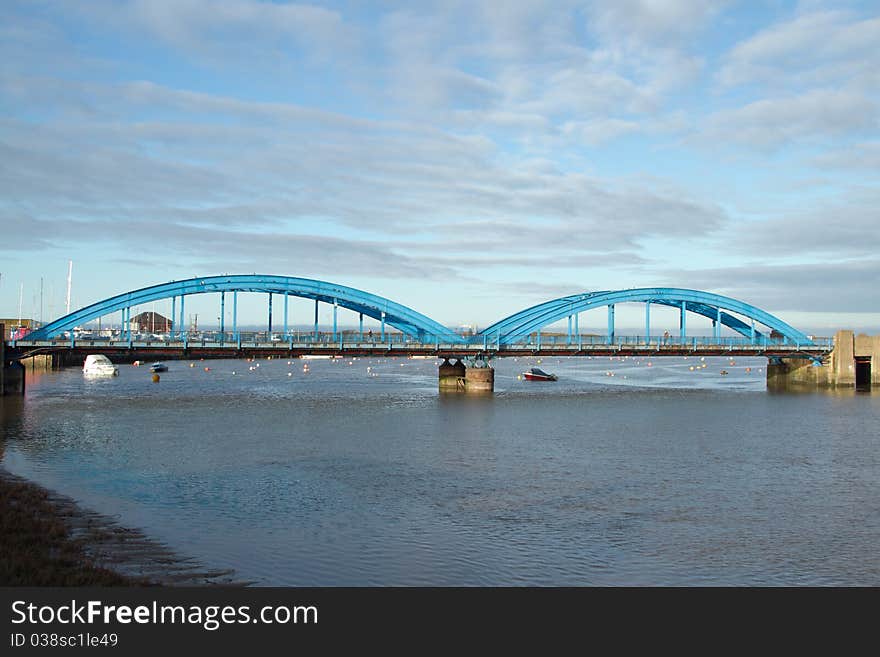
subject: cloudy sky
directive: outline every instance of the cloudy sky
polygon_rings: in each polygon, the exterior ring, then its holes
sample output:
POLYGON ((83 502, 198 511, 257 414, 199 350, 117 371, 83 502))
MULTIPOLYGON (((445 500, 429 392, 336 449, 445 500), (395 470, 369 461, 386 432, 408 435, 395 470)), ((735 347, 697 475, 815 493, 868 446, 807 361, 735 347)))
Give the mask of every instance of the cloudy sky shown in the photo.
MULTIPOLYGON (((880 326, 880 14, 877 2, 662 0, 501 0, 295 3, 242 0, 2 0, 0 18, 0 316, 17 316, 21 286, 25 316, 40 316, 40 278, 45 320, 61 314, 68 260, 74 260, 73 306, 84 305, 119 292, 169 280, 224 273, 272 273, 330 280, 391 297, 448 324, 486 324, 528 305, 578 291, 649 286, 680 286, 713 291, 755 303, 809 332, 837 326, 874 329, 880 326)), ((211 317, 215 299, 191 304, 211 317)), ((262 300, 242 312, 262 318, 262 300)), ((580 324, 603 326, 604 314, 580 324)))

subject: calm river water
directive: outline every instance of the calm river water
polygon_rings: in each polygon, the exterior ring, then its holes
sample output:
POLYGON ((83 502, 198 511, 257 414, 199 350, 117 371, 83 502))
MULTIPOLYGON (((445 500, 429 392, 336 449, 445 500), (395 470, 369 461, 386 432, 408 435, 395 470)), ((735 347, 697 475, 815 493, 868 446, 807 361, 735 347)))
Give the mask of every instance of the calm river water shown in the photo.
POLYGON ((1 465, 150 534, 210 567, 235 569, 237 577, 264 585, 880 585, 880 393, 770 393, 765 388, 764 359, 689 359, 545 359, 539 366, 560 376, 557 383, 529 383, 516 378, 537 359, 496 361, 496 393, 488 399, 438 395, 436 361, 403 359, 214 361, 174 362, 156 385, 145 367, 121 365, 119 378, 86 381, 78 368, 30 377, 27 397, 2 400, 1 465))

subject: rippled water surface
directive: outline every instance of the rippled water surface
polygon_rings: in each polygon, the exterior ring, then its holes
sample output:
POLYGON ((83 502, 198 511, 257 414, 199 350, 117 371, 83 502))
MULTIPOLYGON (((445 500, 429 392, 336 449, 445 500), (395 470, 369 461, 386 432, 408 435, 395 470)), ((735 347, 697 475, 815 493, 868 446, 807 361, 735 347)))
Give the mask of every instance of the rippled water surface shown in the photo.
POLYGON ((880 394, 836 393, 778 394, 765 390, 764 359, 552 359, 539 366, 560 376, 557 383, 528 383, 516 377, 537 360, 497 360, 495 395, 473 398, 437 394, 436 361, 403 359, 215 361, 173 362, 155 385, 147 368, 121 365, 119 378, 88 381, 77 368, 32 377, 26 398, 2 400, 2 465, 153 535, 211 567, 234 568, 240 578, 267 585, 880 584, 880 394))

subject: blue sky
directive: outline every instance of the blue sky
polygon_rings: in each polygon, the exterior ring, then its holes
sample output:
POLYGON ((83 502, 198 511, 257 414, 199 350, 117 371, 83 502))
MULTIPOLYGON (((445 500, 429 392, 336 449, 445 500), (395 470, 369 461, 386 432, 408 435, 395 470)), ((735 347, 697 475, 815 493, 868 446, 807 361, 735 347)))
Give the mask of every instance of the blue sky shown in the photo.
MULTIPOLYGON (((21 284, 25 316, 38 316, 41 277, 45 320, 61 314, 68 260, 74 260, 73 306, 80 306, 129 289, 189 276, 259 272, 330 280, 391 297, 448 324, 483 324, 548 298, 585 290, 676 285, 709 290, 755 303, 807 331, 880 327, 880 183, 880 10, 875 2, 741 2, 668 0, 285 3, 238 0, 3 1, 0 13, 0 316, 17 316, 21 284)), ((207 298, 186 305, 206 318, 217 314, 216 300, 207 298)), ((263 319, 262 300, 243 301, 244 321, 263 319)), ((618 322, 639 326, 641 310, 618 313, 618 322)), ((604 325, 598 312, 580 325, 604 325)))

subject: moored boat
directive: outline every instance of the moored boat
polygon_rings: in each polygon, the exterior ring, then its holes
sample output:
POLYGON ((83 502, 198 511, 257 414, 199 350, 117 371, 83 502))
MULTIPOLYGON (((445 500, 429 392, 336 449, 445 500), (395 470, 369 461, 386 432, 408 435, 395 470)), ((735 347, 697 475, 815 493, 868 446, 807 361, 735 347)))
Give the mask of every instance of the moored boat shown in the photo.
POLYGON ((91 354, 86 357, 83 368, 83 374, 93 376, 114 376, 118 375, 118 367, 111 362, 107 357, 101 354, 91 354))
POLYGON ((168 366, 163 363, 157 362, 150 365, 150 371, 153 373, 164 372, 168 371, 168 366))
POLYGON ((531 368, 528 372, 524 372, 523 377, 529 381, 557 381, 557 376, 554 374, 547 373, 538 368, 531 368))

